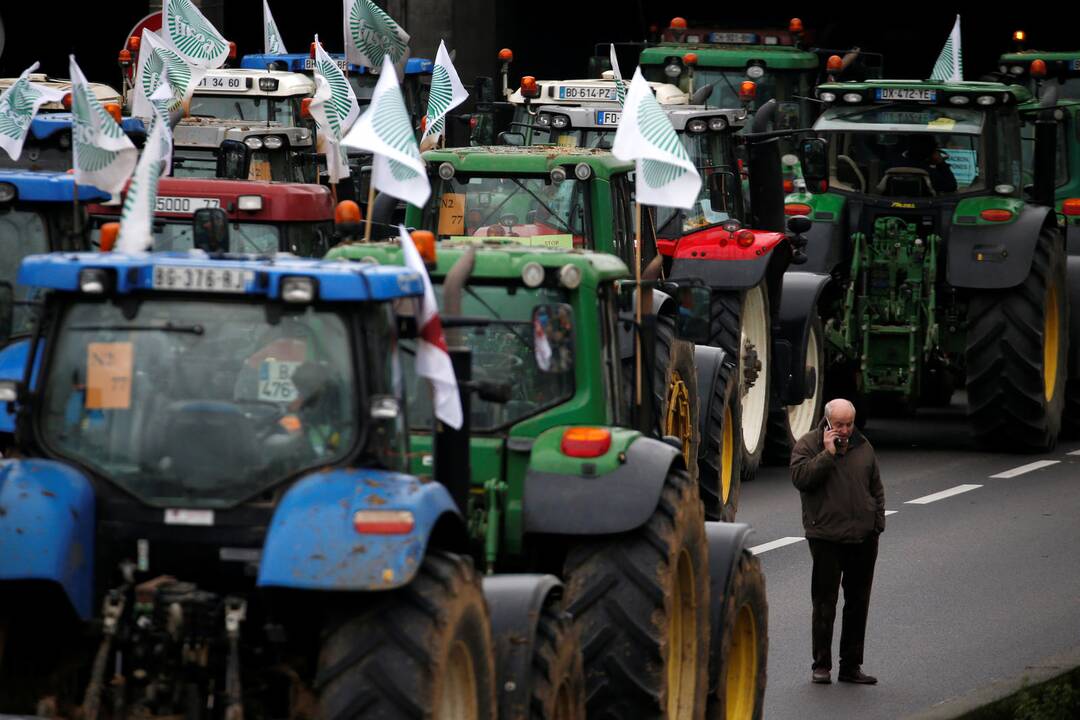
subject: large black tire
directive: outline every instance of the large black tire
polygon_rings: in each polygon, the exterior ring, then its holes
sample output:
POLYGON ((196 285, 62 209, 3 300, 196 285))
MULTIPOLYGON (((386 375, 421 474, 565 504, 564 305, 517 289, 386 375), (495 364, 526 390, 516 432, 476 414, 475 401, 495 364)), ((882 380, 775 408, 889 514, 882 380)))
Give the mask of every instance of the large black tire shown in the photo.
POLYGON ((569 550, 564 567, 567 606, 581 629, 585 653, 586 682, 589 719, 634 720, 698 718, 703 711, 707 692, 709 601, 708 555, 702 506, 697 488, 684 471, 672 468, 668 473, 658 506, 647 523, 636 530, 613 537, 584 540, 569 550), (668 674, 678 675, 678 687, 673 687, 668 674))
POLYGON ((820 423, 825 403, 824 394, 825 367, 824 358, 825 339, 821 320, 816 314, 811 324, 807 342, 805 367, 803 371, 807 376, 814 375, 813 396, 796 405, 783 407, 769 412, 764 458, 767 463, 777 465, 788 465, 795 442, 820 423))
POLYGON ((655 428, 659 438, 668 434, 677 437, 682 443, 684 458, 691 477, 696 483, 698 477, 697 459, 701 440, 699 427, 699 405, 694 343, 676 337, 675 321, 667 316, 657 316, 656 328, 654 381, 652 387, 656 412, 655 428))
POLYGON ((988 447, 1024 452, 1042 452, 1053 448, 1060 431, 1065 401, 1069 323, 1064 249, 1058 231, 1044 229, 1040 235, 1030 272, 1022 285, 1005 290, 979 291, 970 300, 966 348, 968 415, 975 438, 988 447))
POLYGON ((721 368, 713 390, 713 395, 702 440, 702 454, 699 464, 699 487, 707 520, 735 521, 741 488, 741 466, 742 458, 737 439, 740 426, 739 406, 737 399, 736 367, 725 362, 721 368))
POLYGON ((558 603, 552 602, 544 607, 538 623, 531 666, 532 674, 532 695, 530 701, 530 720, 586 720, 586 700, 583 652, 579 630, 568 612, 561 610, 558 603))
POLYGON ((721 635, 717 692, 710 695, 707 716, 709 720, 759 720, 762 716, 767 677, 768 633, 768 611, 765 582, 759 559, 746 551, 742 551, 725 600, 723 626, 721 635))
POLYGON ((752 481, 760 464, 764 450, 771 390, 770 380, 772 361, 771 325, 768 290, 764 282, 743 291, 716 291, 713 296, 709 345, 728 351, 736 361, 739 386, 740 427, 742 431, 738 435, 741 457, 740 467, 743 481, 752 481), (751 342, 747 332, 759 335, 759 342, 751 342), (753 308, 754 313, 748 313, 747 308, 753 308))
POLYGON ((324 631, 314 688, 319 698, 322 720, 352 720, 356 718, 385 720, 459 717, 492 720, 496 717, 494 655, 490 622, 480 583, 469 558, 430 550, 413 582, 403 588, 381 594, 359 612, 344 611, 329 620, 324 631), (446 712, 457 699, 458 712, 446 712))

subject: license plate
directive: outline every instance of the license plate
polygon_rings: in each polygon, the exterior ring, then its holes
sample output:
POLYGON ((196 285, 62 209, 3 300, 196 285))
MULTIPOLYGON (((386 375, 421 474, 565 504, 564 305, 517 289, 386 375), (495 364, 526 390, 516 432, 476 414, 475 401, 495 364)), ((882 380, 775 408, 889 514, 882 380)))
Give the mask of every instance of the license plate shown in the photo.
POLYGON ((174 290, 181 291, 243 293, 247 285, 254 280, 254 271, 229 268, 188 267, 180 266, 156 266, 153 271, 152 288, 159 290, 174 290))
POLYGON ((937 91, 930 89, 896 88, 878 88, 875 93, 876 100, 881 101, 887 101, 902 100, 922 102, 936 102, 937 98, 937 91))
POLYGON ((609 88, 601 87, 572 87, 559 87, 559 95, 560 99, 582 99, 605 100, 615 101, 617 98, 616 89, 613 87, 609 88))
POLYGON ((708 40, 710 43, 727 44, 753 44, 757 42, 757 35, 752 33, 718 32, 713 32, 708 35, 708 40))
POLYGON ((204 526, 213 526, 215 521, 214 510, 174 509, 166 509, 164 515, 164 524, 169 525, 204 526))
MULTIPOLYGON (((309 71, 314 70, 315 66, 315 60, 309 57, 304 60, 304 70, 309 71)), ((347 70, 347 63, 345 59, 341 59, 339 60, 334 60, 335 63, 343 72, 347 70)))
POLYGON ((220 208, 220 202, 218 198, 185 197, 157 196, 155 206, 155 212, 160 213, 193 214, 196 210, 204 208, 220 208))
POLYGON ((621 116, 621 112, 611 111, 597 111, 596 118, 596 124, 602 126, 618 126, 621 116))
POLYGON ((245 78, 237 77, 205 76, 199 83, 198 88, 209 89, 240 90, 246 89, 245 78))

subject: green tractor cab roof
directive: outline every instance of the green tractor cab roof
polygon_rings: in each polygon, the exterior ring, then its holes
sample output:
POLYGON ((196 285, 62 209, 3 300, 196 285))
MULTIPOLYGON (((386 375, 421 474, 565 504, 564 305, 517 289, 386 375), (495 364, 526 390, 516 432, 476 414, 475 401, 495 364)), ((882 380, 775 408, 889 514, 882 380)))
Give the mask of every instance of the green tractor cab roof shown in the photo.
POLYGON ((865 82, 826 83, 819 85, 816 91, 817 97, 827 105, 861 105, 879 103, 910 103, 931 105, 981 106, 986 107, 1023 104, 1031 99, 1031 93, 1024 87, 993 82, 944 82, 928 80, 874 80, 865 82))
MULTIPOLYGON (((431 275, 437 278, 445 275, 470 247, 477 248, 474 271, 469 275, 472 279, 521 281, 524 268, 531 263, 537 263, 543 267, 548 281, 566 286, 562 269, 569 265, 578 269, 581 286, 594 287, 605 281, 629 278, 629 271, 624 263, 614 255, 583 250, 568 250, 523 246, 504 241, 486 241, 480 242, 444 241, 437 244, 437 264, 431 275)), ((381 265, 399 265, 403 262, 400 244, 396 242, 366 243, 354 242, 340 245, 330 250, 326 257, 327 261, 346 259, 377 263, 381 265)))
POLYGON ((1012 64, 1023 64, 1023 72, 1027 71, 1031 62, 1036 59, 1041 59, 1048 63, 1055 62, 1067 62, 1067 69, 1080 73, 1080 50, 1068 51, 1053 51, 1025 50, 1016 52, 1002 54, 999 59, 999 64, 1005 65, 1012 64))
POLYGON ((641 53, 639 60, 640 65, 666 65, 672 57, 682 59, 685 54, 692 53, 697 55, 697 66, 703 68, 745 68, 751 61, 764 64, 767 68, 777 70, 815 70, 819 65, 819 59, 817 55, 809 51, 788 46, 776 45, 733 45, 698 43, 691 44, 674 43, 659 45, 644 49, 641 53))
POLYGON ((618 160, 609 151, 597 149, 544 146, 476 146, 430 151, 422 155, 430 167, 436 168, 443 163, 450 163, 457 172, 524 174, 530 173, 541 174, 547 173, 556 167, 573 166, 583 163, 587 164, 595 176, 605 178, 619 172, 625 172, 634 168, 634 163, 618 160))

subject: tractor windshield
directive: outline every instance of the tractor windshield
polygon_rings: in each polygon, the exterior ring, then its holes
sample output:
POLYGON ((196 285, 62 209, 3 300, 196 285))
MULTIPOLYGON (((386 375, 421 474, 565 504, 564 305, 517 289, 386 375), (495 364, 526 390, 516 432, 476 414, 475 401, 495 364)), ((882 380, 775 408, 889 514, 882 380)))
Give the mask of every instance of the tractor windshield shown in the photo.
MULTIPOLYGON (((462 301, 462 316, 500 322, 493 323, 480 322, 466 327, 445 327, 448 345, 469 347, 472 352, 472 375, 474 380, 508 385, 511 400, 504 403, 491 402, 472 395, 471 420, 473 431, 490 431, 502 428, 569 399, 574 391, 573 368, 562 372, 543 371, 539 365, 534 344, 533 310, 537 305, 566 303, 566 291, 552 288, 525 288, 518 285, 504 286, 471 285, 466 288, 462 301)), ((413 386, 408 389, 410 422, 415 430, 428 431, 432 428, 432 406, 430 389, 419 386, 414 368, 414 357, 410 341, 402 341, 408 349, 404 356, 407 376, 413 386)), ((443 307, 442 288, 441 284, 434 286, 439 305, 443 307)), ((565 331, 572 334, 572 326, 565 331)))
POLYGON ((860 108, 829 108, 814 127, 830 137, 830 183, 838 189, 874 195, 912 197, 930 197, 976 191, 985 188, 987 175, 983 112, 969 109, 895 104, 860 108))
POLYGON ((358 421, 351 338, 346 320, 336 313, 307 306, 277 315, 258 302, 168 298, 74 303, 63 313, 49 364, 40 425, 43 441, 52 451, 89 468, 152 505, 171 507, 227 507, 243 501, 308 468, 336 461, 354 446, 358 421))
MULTIPOLYGON (((0 280, 13 284, 15 301, 24 301, 28 299, 28 288, 15 284, 19 266, 23 258, 30 254, 46 253, 50 251, 48 222, 42 213, 24 210, 14 210, 0 215, 0 280)), ((23 333, 29 331, 32 320, 31 308, 25 305, 15 305, 12 329, 13 334, 23 333)))
POLYGON ((679 136, 691 159, 699 171, 702 181, 697 200, 690 210, 662 207, 657 207, 656 227, 658 236, 668 238, 680 236, 707 226, 723 222, 738 214, 739 195, 742 191, 738 170, 729 137, 721 132, 704 132, 698 133, 680 132, 679 136), (710 183, 719 182, 725 204, 719 207, 713 207, 710 192, 710 183), (716 173, 725 176, 717 181, 711 180, 716 173))
MULTIPOLYGON (((281 248, 281 234, 279 228, 272 224, 243 222, 229 224, 229 234, 230 252, 264 255, 278 253, 281 248)), ((193 223, 189 220, 164 221, 156 220, 153 227, 153 251, 188 251, 194 247, 193 234, 193 223)), ((100 247, 100 227, 104 222, 117 221, 118 217, 94 216, 95 227, 91 232, 91 246, 100 247)))
POLYGON ((253 122, 275 121, 287 126, 301 126, 299 98, 254 97, 250 96, 194 95, 191 100, 190 113, 191 117, 205 117, 221 119, 232 119, 253 122))
POLYGON ((456 176, 449 180, 439 180, 428 207, 429 227, 436 228, 440 239, 494 238, 511 239, 528 244, 562 248, 585 247, 588 233, 586 183, 578 181, 571 175, 558 183, 549 176, 456 176))

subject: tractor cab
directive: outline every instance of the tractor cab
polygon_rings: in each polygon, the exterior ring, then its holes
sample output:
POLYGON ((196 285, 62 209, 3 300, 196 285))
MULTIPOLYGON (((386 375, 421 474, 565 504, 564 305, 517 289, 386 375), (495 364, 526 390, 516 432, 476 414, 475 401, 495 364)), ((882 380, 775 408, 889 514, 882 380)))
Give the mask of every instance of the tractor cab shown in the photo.
MULTIPOLYGON (((44 73, 31 73, 28 77, 28 81, 47 88, 64 92, 69 94, 59 102, 48 102, 41 105, 38 111, 40 113, 69 112, 71 108, 70 103, 71 80, 52 78, 44 73)), ((90 81, 88 85, 100 103, 104 106, 112 104, 122 107, 122 95, 109 85, 90 81)), ((0 92, 6 91, 19 78, 0 78, 0 92)))
MULTIPOLYGON (((155 251, 187 251, 195 247, 196 228, 192 224, 193 215, 200 209, 219 208, 225 213, 230 233, 222 251, 264 256, 284 252, 299 256, 321 257, 330 246, 333 233, 334 209, 329 189, 318 185, 191 178, 164 177, 159 180, 155 209, 153 247, 155 251)), ((99 247, 103 224, 120 221, 121 206, 95 203, 89 206, 91 218, 91 245, 99 247)))
MULTIPOLYGON (((72 114, 67 111, 53 111, 45 113, 40 112, 32 119, 20 158, 14 162, 7 153, 0 153, 0 169, 19 169, 34 171, 66 172, 73 167, 72 140, 72 114)), ((109 103, 104 106, 117 121, 127 136, 139 147, 145 141, 146 127, 142 119, 126 116, 121 118, 119 103, 109 103)))
POLYGON ((253 124, 262 122, 275 123, 287 127, 309 127, 310 121, 304 112, 303 101, 313 97, 315 90, 314 82, 308 77, 298 73, 269 70, 219 69, 208 72, 196 87, 191 99, 189 113, 191 117, 241 121, 253 124))
POLYGON ((1019 50, 1015 52, 1002 54, 998 62, 998 71, 995 75, 1001 82, 1024 85, 1033 96, 1038 94, 1039 85, 1044 82, 1056 82, 1059 86, 1059 98, 1080 100, 1080 51, 1057 51, 1019 50))
POLYGON ((181 120, 173 130, 173 176, 180 178, 212 178, 303 183, 316 183, 318 179, 318 163, 315 151, 315 132, 313 127, 291 125, 277 121, 252 122, 229 119, 188 117, 181 120))

